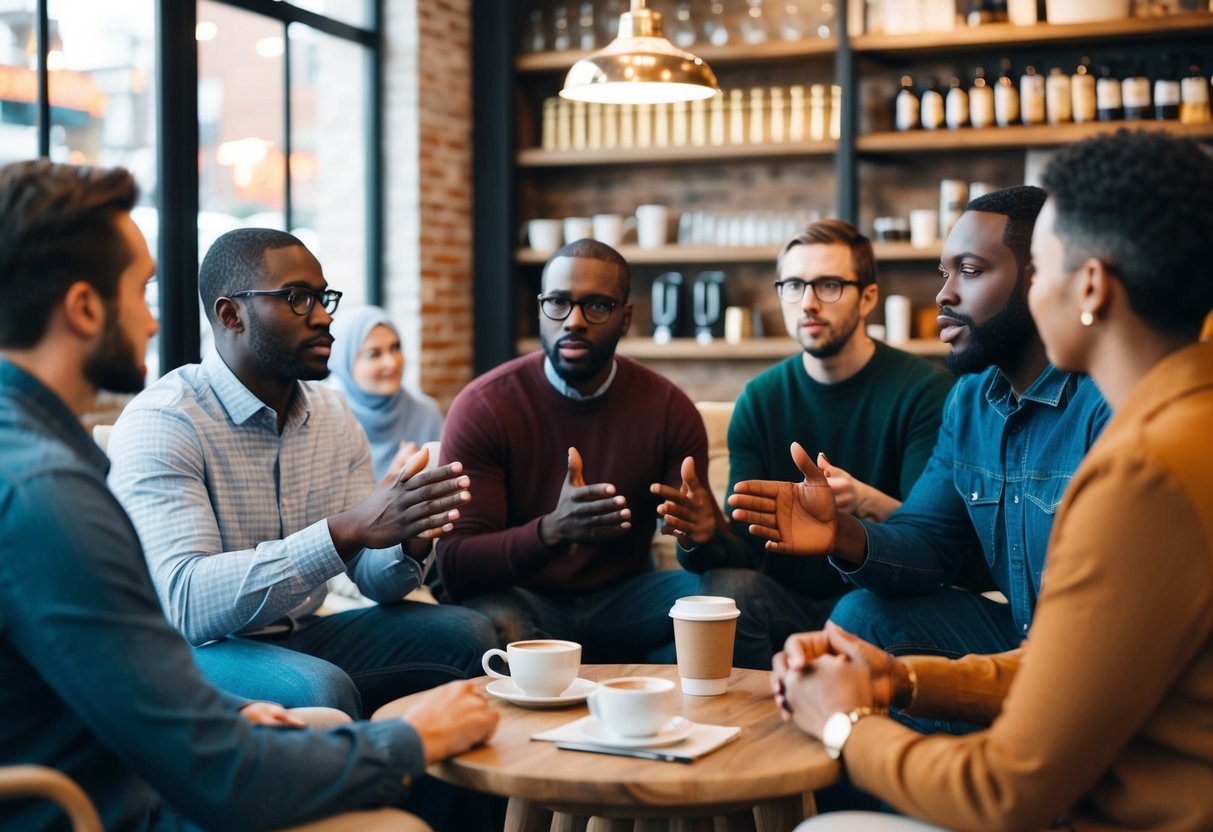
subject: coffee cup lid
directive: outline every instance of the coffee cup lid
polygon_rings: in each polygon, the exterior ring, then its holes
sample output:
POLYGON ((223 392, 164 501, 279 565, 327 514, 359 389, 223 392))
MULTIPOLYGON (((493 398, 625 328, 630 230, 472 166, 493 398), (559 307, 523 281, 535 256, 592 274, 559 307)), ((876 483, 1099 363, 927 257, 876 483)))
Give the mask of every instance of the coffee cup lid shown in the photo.
POLYGON ((670 617, 685 620, 693 620, 708 621, 725 620, 737 618, 740 613, 733 598, 714 596, 688 596, 677 600, 669 613, 670 617))

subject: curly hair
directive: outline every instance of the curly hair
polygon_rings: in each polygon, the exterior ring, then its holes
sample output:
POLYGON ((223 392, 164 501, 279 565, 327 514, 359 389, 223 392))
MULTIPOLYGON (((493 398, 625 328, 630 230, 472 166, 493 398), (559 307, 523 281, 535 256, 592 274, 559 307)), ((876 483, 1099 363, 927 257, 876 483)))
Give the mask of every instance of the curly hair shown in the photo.
POLYGON ((227 297, 236 292, 257 288, 268 276, 265 257, 265 252, 296 246, 305 247, 300 239, 284 231, 266 228, 240 228, 228 232, 217 238, 205 255, 199 270, 199 295, 209 320, 215 322, 215 303, 219 297, 227 297))
POLYGON ((91 283, 105 301, 115 298, 119 278, 134 256, 115 224, 117 216, 132 211, 139 193, 133 176, 123 168, 108 169, 55 163, 42 159, 9 164, 0 170, 0 288, 6 299, 0 307, 0 347, 22 349, 37 345, 45 334, 51 311, 73 283, 82 280, 91 283))
POLYGON ((777 258, 776 265, 776 274, 781 274, 783 259, 792 248, 801 245, 826 244, 843 244, 850 249, 853 269, 861 288, 877 282, 877 274, 875 258, 872 245, 869 239, 850 223, 840 219, 832 218, 813 222, 805 226, 791 239, 786 243, 777 258))
POLYGON ((1071 272, 1091 257, 1099 260, 1121 281, 1132 309, 1153 329, 1195 337, 1213 304, 1213 277, 1208 270, 1213 248, 1213 157, 1193 141, 1153 131, 1123 129, 1114 134, 1092 138, 1063 148, 1047 167, 1042 181, 1057 210, 1054 229, 1066 249, 1064 267, 1071 272))
POLYGON ((615 264, 619 268, 622 295, 625 303, 628 299, 630 294, 631 278, 630 267, 625 258, 609 245, 590 238, 584 238, 566 244, 552 255, 544 266, 545 276, 548 266, 555 260, 562 257, 596 260, 615 264))
POLYGON ((1032 236, 1036 220, 1047 197, 1046 192, 1039 187, 1025 185, 1005 188, 989 192, 970 201, 964 210, 1000 214, 1008 218, 1001 241, 1014 253, 1021 277, 1031 259, 1030 249, 1032 236))

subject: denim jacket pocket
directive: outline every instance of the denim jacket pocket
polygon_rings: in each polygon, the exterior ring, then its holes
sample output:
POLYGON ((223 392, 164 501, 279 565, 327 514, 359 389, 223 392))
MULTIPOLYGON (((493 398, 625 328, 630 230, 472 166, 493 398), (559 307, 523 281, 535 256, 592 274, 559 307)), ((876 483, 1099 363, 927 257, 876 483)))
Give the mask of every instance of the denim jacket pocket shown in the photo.
POLYGON ((1004 483, 1002 478, 980 469, 972 468, 957 468, 954 477, 955 487, 964 501, 973 526, 981 543, 988 565, 993 566, 992 560, 995 550, 993 543, 996 534, 999 510, 1003 495, 1004 483))
POLYGON ((1056 515, 1066 489, 1073 477, 1066 475, 1030 475, 1024 486, 1024 497, 1028 508, 1024 511, 1025 537, 1028 553, 1028 562, 1033 573, 1034 583, 1038 588, 1044 566, 1048 542, 1056 515))

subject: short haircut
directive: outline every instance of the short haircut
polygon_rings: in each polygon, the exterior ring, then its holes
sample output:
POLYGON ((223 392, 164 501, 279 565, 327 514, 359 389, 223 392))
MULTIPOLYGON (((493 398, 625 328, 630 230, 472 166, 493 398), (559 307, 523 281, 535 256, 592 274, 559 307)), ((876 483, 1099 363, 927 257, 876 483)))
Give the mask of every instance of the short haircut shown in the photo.
POLYGON ((852 224, 843 220, 831 218, 814 222, 807 225, 785 244, 777 258, 776 267, 777 274, 782 274, 782 264, 787 253, 793 248, 800 245, 829 244, 844 244, 850 249, 853 269, 861 287, 876 283, 877 278, 875 258, 871 242, 852 224))
POLYGON ((1023 185, 1005 188, 989 192, 970 201, 964 210, 998 214, 1008 217, 1001 240, 1015 256, 1021 277, 1031 260, 1031 239, 1036 220, 1047 197, 1045 190, 1035 186, 1023 185))
POLYGON ((612 263, 619 268, 623 301, 627 301, 630 294, 631 277, 629 264, 614 248, 591 238, 584 238, 566 244, 554 253, 545 264, 544 269, 545 276, 548 266, 555 260, 562 257, 597 260, 612 263))
POLYGON ((242 228, 226 232, 215 241, 206 254, 199 269, 199 294, 209 320, 215 321, 215 302, 221 297, 229 297, 236 292, 258 288, 268 277, 265 255, 267 251, 305 245, 297 237, 284 231, 265 228, 242 228))
POLYGON ((138 198, 138 187, 128 170, 58 164, 41 159, 10 164, 0 169, 0 291, 4 291, 4 303, 0 305, 0 347, 21 349, 35 346, 44 338, 52 310, 73 283, 83 280, 91 284, 105 301, 115 298, 120 275, 132 262, 133 254, 115 225, 118 215, 131 212, 138 198))
POLYGON ((1054 229, 1066 249, 1064 266, 1070 273, 1090 257, 1102 261, 1124 286, 1131 308, 1155 331, 1192 337, 1199 335, 1204 318, 1213 308, 1213 278, 1208 269, 1213 250, 1213 158, 1193 141, 1151 131, 1122 131, 1086 140, 1061 149, 1048 166, 1042 181, 1057 210, 1054 229))

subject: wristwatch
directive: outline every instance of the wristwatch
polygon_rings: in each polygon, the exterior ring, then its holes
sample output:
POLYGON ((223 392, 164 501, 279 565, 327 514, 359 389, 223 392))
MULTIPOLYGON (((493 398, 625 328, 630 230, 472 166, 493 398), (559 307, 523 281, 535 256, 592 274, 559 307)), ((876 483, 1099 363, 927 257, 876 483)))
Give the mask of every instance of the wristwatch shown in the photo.
POLYGON ((831 715, 824 724, 821 739, 827 753, 831 758, 836 760, 841 757, 843 747, 849 738, 854 725, 862 718, 867 716, 883 714, 885 710, 868 707, 861 707, 848 712, 837 712, 831 715))

